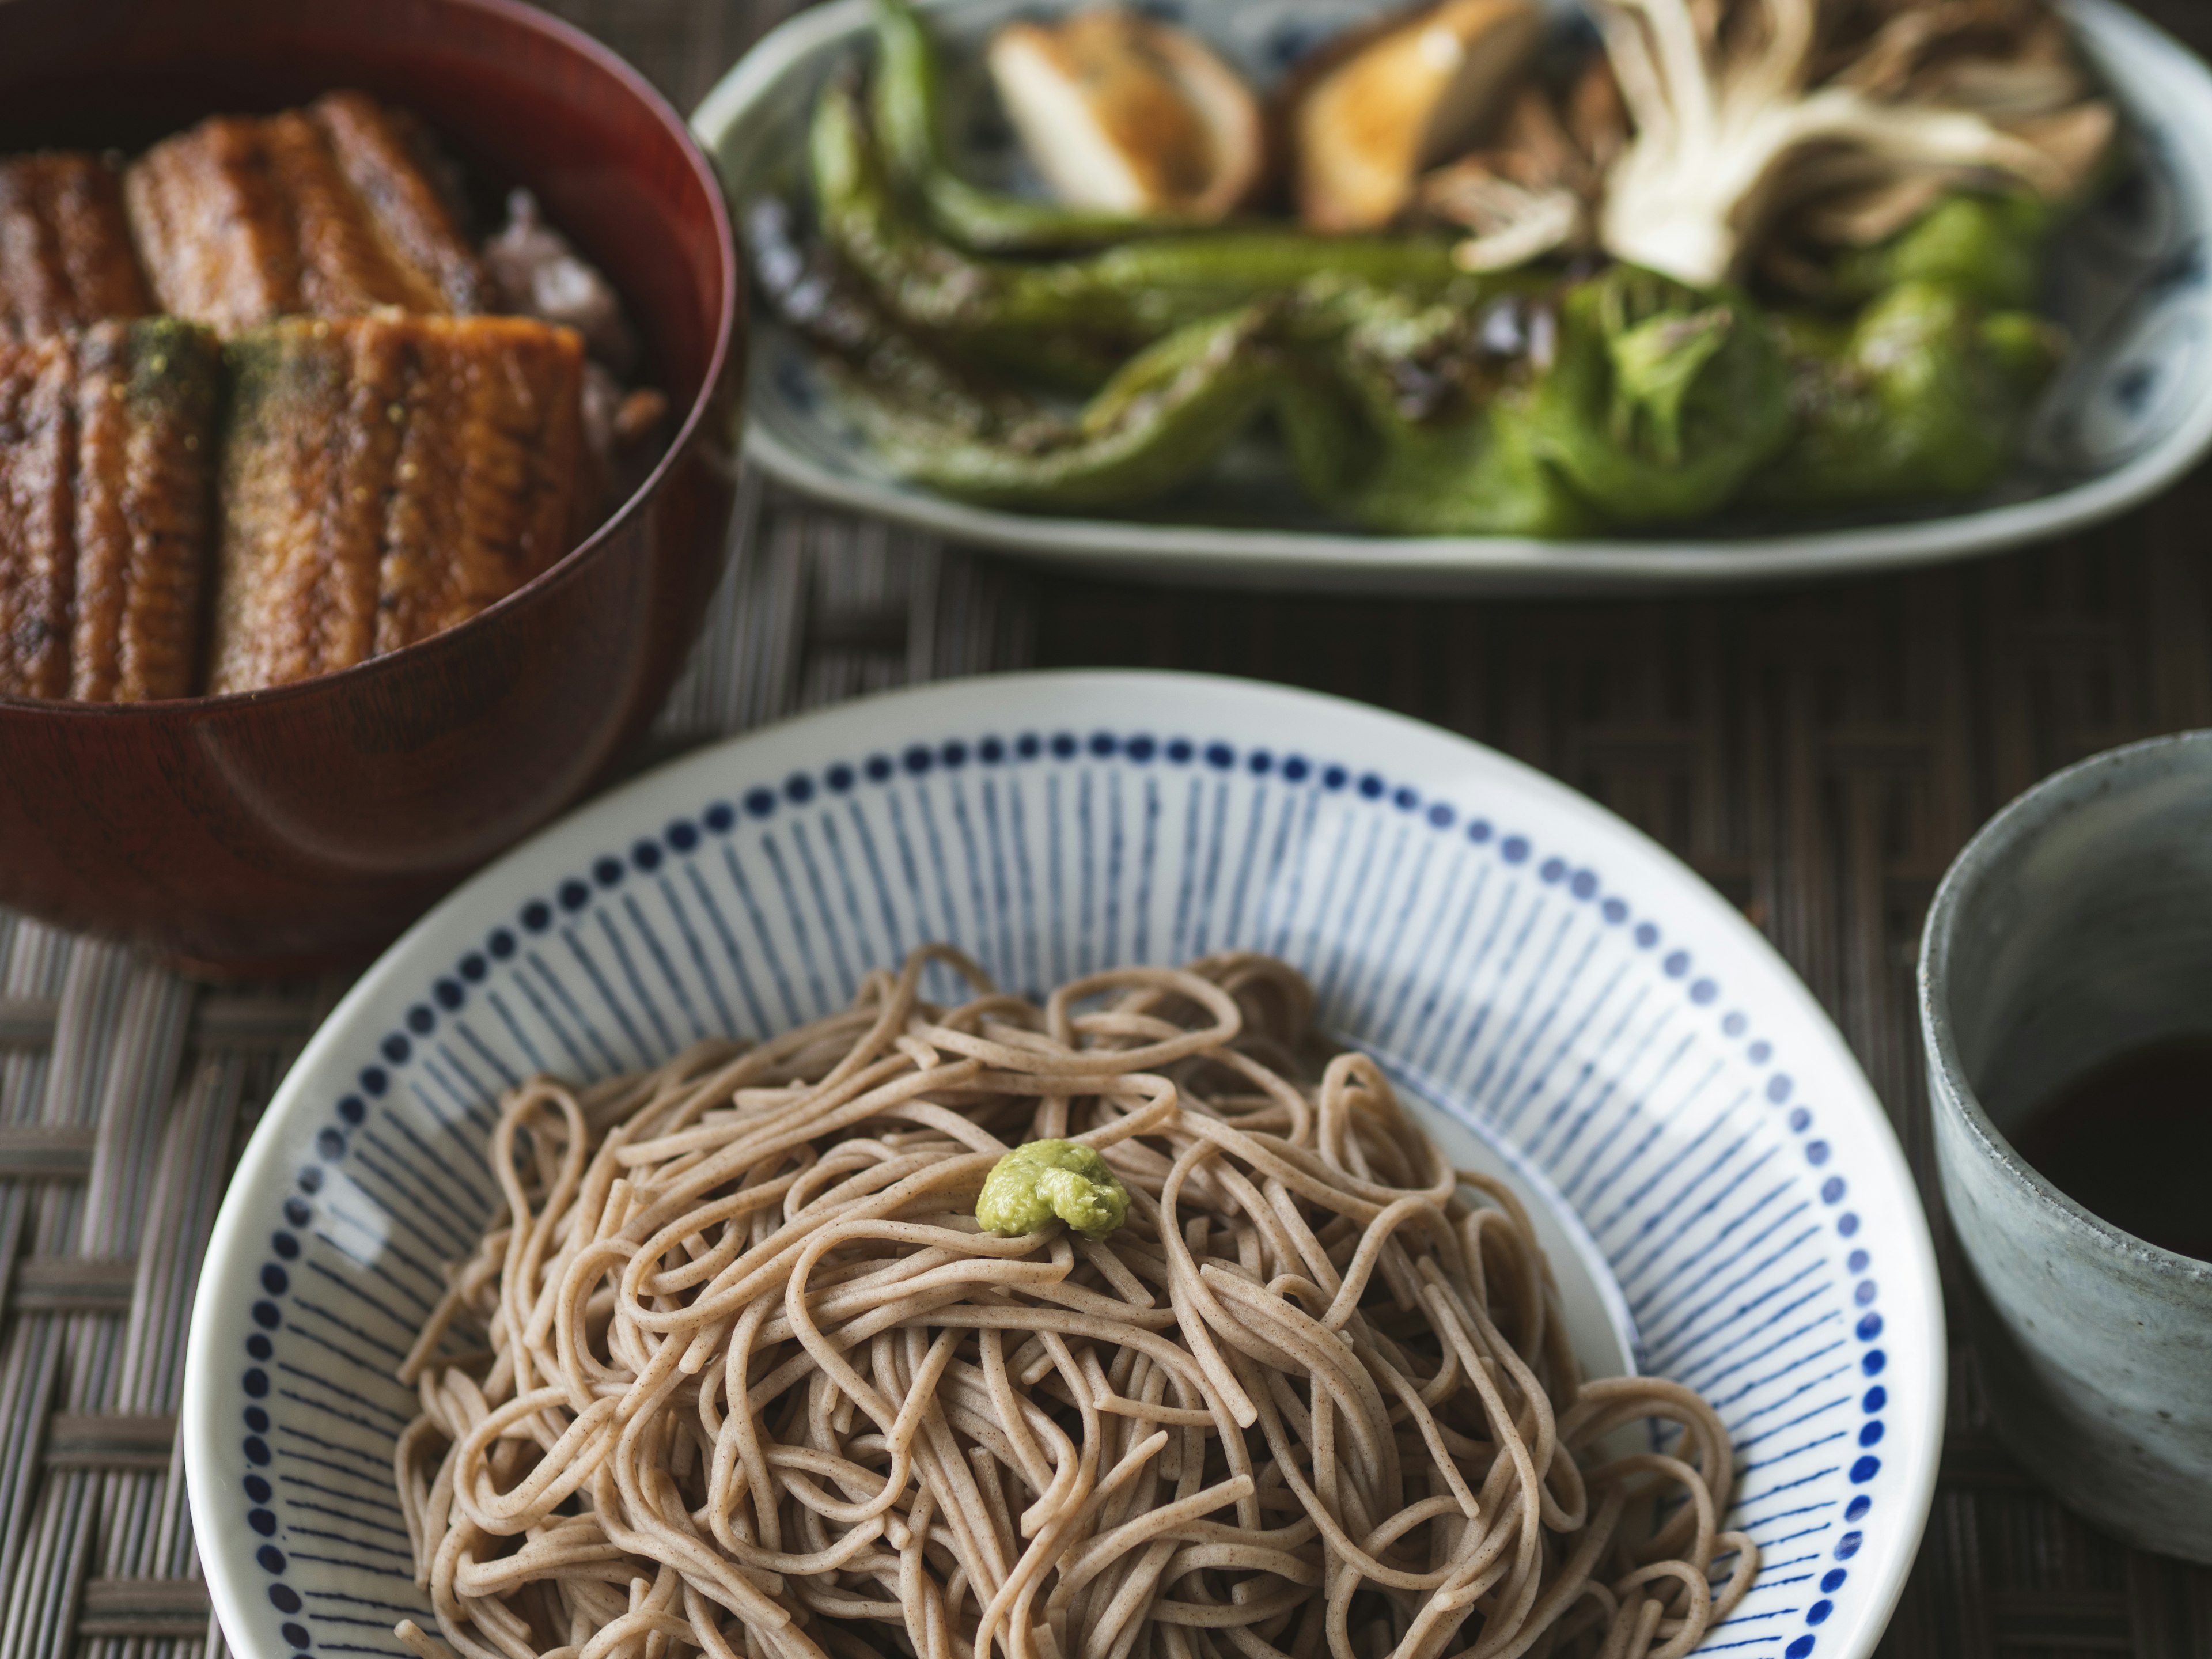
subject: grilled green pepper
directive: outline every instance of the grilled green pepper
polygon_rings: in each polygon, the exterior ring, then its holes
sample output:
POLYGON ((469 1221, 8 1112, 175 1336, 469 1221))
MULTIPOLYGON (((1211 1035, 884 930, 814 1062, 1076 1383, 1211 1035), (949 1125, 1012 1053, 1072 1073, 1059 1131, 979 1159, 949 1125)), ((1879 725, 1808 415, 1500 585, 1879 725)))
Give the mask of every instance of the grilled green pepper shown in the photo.
POLYGON ((899 476, 963 500, 1006 507, 1071 509, 1111 507, 1139 503, 1165 492, 1198 473, 1274 398, 1284 372, 1269 307, 1259 306, 1183 326, 1136 355, 1072 418, 1025 405, 1019 417, 953 426, 937 412, 901 407, 854 377, 847 377, 854 409, 875 441, 878 456, 899 476))
POLYGON ((2040 198, 2023 192, 2006 195, 1958 194, 1946 197, 1914 223, 1882 245, 1839 254, 1833 269, 1832 297, 1853 303, 1870 300, 1906 282, 1940 283, 1991 309, 2019 309, 2032 306, 2040 286, 2045 247, 2051 224, 2052 210, 2040 198))
POLYGON ((987 252, 1033 252, 1098 246, 1159 231, 1176 222, 1082 210, 979 187, 959 176, 950 161, 945 135, 941 71, 930 33, 909 0, 878 0, 876 25, 878 55, 871 100, 875 128, 891 179, 921 207, 935 230, 966 249, 987 252))
POLYGON ((890 471, 960 498, 1010 507, 1098 507, 1133 503, 1166 490, 1201 469, 1268 401, 1284 371, 1277 338, 1280 301, 1188 325, 1135 355, 1072 417, 966 370, 890 316, 824 246, 799 246, 788 205, 770 198, 754 204, 746 216, 747 240, 762 293, 783 322, 820 351, 820 362, 890 471))
POLYGON ((879 149, 852 91, 832 83, 819 95, 809 142, 816 210, 825 236, 877 291, 890 312, 915 326, 951 335, 1042 339, 1058 331, 1139 343, 1330 273, 1378 284, 1437 291, 1458 277, 1448 244, 1435 239, 1324 238, 1294 231, 1230 230, 1129 242, 1083 258, 1030 263, 994 260, 968 254, 912 223, 895 198, 879 149))
POLYGON ((1384 533, 1568 535, 1589 530, 1596 517, 1539 452, 1526 410, 1526 356, 1515 344, 1501 348, 1485 340, 1486 313, 1475 294, 1462 292, 1431 303, 1358 285, 1309 292, 1303 332, 1326 337, 1308 356, 1325 371, 1286 377, 1276 399, 1277 419, 1303 486, 1318 504, 1364 528, 1384 533))
POLYGON ((1304 489, 1317 504, 1365 530, 1395 535, 1511 535, 1561 537, 1587 532, 1600 521, 1539 453, 1526 421, 1511 405, 1500 404, 1465 410, 1445 420, 1367 424, 1350 416, 1343 403, 1306 386, 1278 396, 1277 416, 1304 489))
POLYGON ((2061 352, 2051 326, 2032 314, 2015 311, 1985 312, 1961 290, 1931 282, 1905 283, 1869 305, 1848 326, 1793 317, 1782 325, 1797 431, 1793 442, 1759 477, 1753 498, 1797 510, 1826 510, 1886 502, 1978 494, 1996 483, 2012 455, 2021 415, 2047 380, 2061 352))
POLYGON ((745 241, 760 291, 777 316, 791 329, 871 391, 872 395, 955 430, 972 432, 999 428, 1018 419, 1019 400, 961 369, 895 322, 822 244, 800 245, 790 204, 773 197, 752 203, 744 216, 745 241))
POLYGON ((1731 501, 1753 471, 1788 440, 1790 413, 1781 356, 1761 314, 1734 291, 1698 292, 1637 267, 1618 265, 1568 290, 1559 305, 1555 361, 1536 382, 1528 405, 1537 452, 1565 474, 1579 493, 1623 524, 1682 520, 1706 514, 1731 501))

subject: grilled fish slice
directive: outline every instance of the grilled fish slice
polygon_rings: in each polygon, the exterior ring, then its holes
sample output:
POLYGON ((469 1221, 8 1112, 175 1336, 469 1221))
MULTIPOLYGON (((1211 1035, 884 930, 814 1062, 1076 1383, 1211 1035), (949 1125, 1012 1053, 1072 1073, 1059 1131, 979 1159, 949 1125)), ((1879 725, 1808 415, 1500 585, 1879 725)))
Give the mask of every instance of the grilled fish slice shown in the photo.
POLYGON ((489 283, 434 175, 439 165, 420 126, 361 94, 342 93, 269 118, 216 117, 155 147, 129 169, 125 184, 131 223, 162 308, 233 334, 285 314, 345 317, 388 305, 430 314, 485 310, 489 283))
POLYGON ((108 322, 25 343, 0 344, 0 694, 94 702, 138 701, 188 696, 193 688, 210 550, 220 349, 206 331, 170 318, 108 322))
POLYGON ((23 346, 0 346, 0 694, 57 699, 68 692, 69 611, 74 593, 75 365, 72 344, 64 337, 51 336, 23 346))
POLYGON ((280 684, 344 668, 434 635, 470 617, 551 566, 582 534, 595 505, 579 413, 584 349, 574 331, 525 319, 422 317, 388 312, 341 320, 288 319, 239 337, 226 350, 233 386, 222 471, 223 520, 210 690, 219 693, 280 684))
POLYGON ((25 340, 104 319, 142 316, 155 309, 131 242, 119 173, 102 158, 82 154, 49 153, 0 160, 0 340, 25 340))
POLYGON ((453 170, 428 128, 409 112, 389 109, 358 91, 326 94, 310 110, 356 198, 364 207, 393 261, 426 278, 442 304, 414 306, 414 310, 470 314, 494 310, 495 288, 471 240, 465 234, 453 204, 459 194, 453 170))

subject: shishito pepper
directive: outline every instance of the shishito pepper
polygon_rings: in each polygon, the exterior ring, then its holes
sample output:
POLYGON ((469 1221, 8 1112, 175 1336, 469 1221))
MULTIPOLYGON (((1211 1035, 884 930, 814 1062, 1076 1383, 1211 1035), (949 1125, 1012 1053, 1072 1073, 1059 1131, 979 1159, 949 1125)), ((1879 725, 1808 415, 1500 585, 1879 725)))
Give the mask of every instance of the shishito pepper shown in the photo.
POLYGON ((1342 404, 1306 392, 1279 400, 1279 420, 1296 459, 1301 483, 1317 503, 1364 530, 1392 535, 1510 535, 1561 538, 1587 532, 1600 520, 1537 452, 1526 423, 1514 409, 1501 404, 1468 409, 1445 420, 1365 424, 1347 417, 1342 404))
POLYGON ((945 141, 941 70, 927 28, 908 0, 879 0, 876 18, 877 61, 870 99, 875 129, 891 179, 920 205, 935 230, 967 249, 995 252, 1059 251, 1103 246, 1159 231, 1173 222, 1082 210, 980 187, 961 177, 951 162, 945 141))
POLYGON ((1790 410, 1781 356, 1761 313, 1733 289, 1696 290, 1633 266, 1616 265, 1568 290, 1559 305, 1556 359, 1534 387, 1528 406, 1538 453, 1562 471, 1582 495, 1622 524, 1679 521, 1706 515, 1728 503, 1790 436, 1790 410))
POLYGON ((952 431, 972 433, 999 428, 1015 419, 1021 400, 962 371, 889 316, 866 287, 854 281, 831 251, 819 242, 801 246, 790 205, 774 197, 753 202, 744 215, 745 240, 761 293, 784 323, 878 397, 902 406, 915 416, 934 417, 952 431))
POLYGON ((1832 270, 1829 298, 1853 302, 1866 301, 1907 282, 1938 283, 1993 310, 2022 309, 2033 304, 2041 281, 2045 248, 2052 222, 2052 210, 2042 198, 2025 193, 1998 195, 1961 193, 1945 197, 1912 224, 1881 245, 1839 254, 1832 270))
POLYGON ((1225 230, 1127 242, 1086 258, 1025 263, 974 257, 928 234, 906 215, 891 188, 879 148, 852 90, 832 83, 818 97, 810 138, 810 158, 817 216, 826 238, 876 291, 887 310, 908 324, 947 336, 1048 338, 1057 333, 1143 343, 1182 325, 1268 296, 1289 293, 1310 279, 1332 273, 1383 286, 1438 291, 1458 276, 1447 242, 1421 238, 1323 238, 1297 231, 1225 230))
POLYGON ((969 374, 895 320, 826 249, 801 250, 792 236, 789 209, 769 200, 756 204, 747 216, 748 238, 762 290, 783 321, 822 352, 825 369, 846 392, 847 407, 872 440, 878 458, 896 475, 964 499, 1010 507, 1095 508, 1137 503, 1200 471, 1268 401, 1283 373, 1276 307, 1254 307, 1184 326, 1133 356, 1073 416, 969 374))
POLYGON ((1304 332, 1321 337, 1309 351, 1309 371, 1286 379, 1276 401, 1277 418, 1304 487, 1317 503, 1363 528, 1389 534, 1569 536, 1589 528, 1596 517, 1539 453, 1526 411, 1526 356, 1509 329, 1504 345, 1496 341, 1481 295, 1471 288, 1430 303, 1364 286, 1332 286, 1309 293, 1304 332))
POLYGON ((1997 482, 2012 455, 2021 418, 2057 364, 2061 344, 2050 325, 2029 313, 1984 310, 1962 291, 1942 283, 1910 281, 1871 302, 1849 325, 1801 318, 1786 319, 1781 330, 1790 368, 1796 436, 1757 483, 1754 498, 1795 510, 1821 510, 1980 493, 1997 482))
POLYGON ((1133 505, 1158 496, 1201 471, 1275 397, 1284 373, 1280 353, 1272 342, 1270 308, 1257 306, 1183 326, 1137 354, 1071 419, 1030 409, 1021 419, 957 434, 933 415, 916 415, 861 387, 854 406, 884 460, 902 477, 967 501, 1017 507, 1081 509, 1133 505))

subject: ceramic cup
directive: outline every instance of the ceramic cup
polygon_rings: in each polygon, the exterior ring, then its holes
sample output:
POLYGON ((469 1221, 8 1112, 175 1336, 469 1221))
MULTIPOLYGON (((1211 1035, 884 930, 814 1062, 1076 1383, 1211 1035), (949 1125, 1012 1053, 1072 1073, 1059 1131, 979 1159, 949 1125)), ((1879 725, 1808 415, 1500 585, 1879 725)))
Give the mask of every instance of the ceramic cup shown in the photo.
POLYGON ((2045 780, 1996 816, 1959 856, 1939 889, 1923 938, 1918 985, 1940 1174, 1953 1228, 1978 1288, 1966 1310, 1998 1432, 2014 1455, 2069 1503, 2117 1537, 2148 1550, 2212 1563, 2212 1266, 2148 1244, 2083 1209, 2027 1164, 2007 1138, 2026 1112, 2091 1066, 2158 1037, 2212 1031, 2212 731, 2148 742, 2105 753, 2045 780))

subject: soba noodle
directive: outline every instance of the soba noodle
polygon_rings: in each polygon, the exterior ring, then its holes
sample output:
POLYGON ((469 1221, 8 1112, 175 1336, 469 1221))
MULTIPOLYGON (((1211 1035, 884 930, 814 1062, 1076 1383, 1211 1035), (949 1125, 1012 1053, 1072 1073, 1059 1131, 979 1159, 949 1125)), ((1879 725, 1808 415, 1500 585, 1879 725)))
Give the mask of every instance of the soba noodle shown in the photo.
MULTIPOLYGON (((974 963, 938 947, 868 978, 850 1009, 757 1046, 703 1044, 657 1070, 575 1090, 539 1079, 506 1099, 493 1145, 507 1210, 452 1282, 399 1372, 422 1403, 394 1455, 399 1500, 443 1640, 470 1659, 797 1659, 801 1656, 1006 1659, 1678 1658, 1742 1597, 1757 1568, 1751 1540, 1723 1530, 1733 1452, 1717 1415, 1689 1389, 1657 1379, 1579 1382, 1547 1268, 1511 1193, 1448 1164, 1367 1058, 1314 1045, 1310 988, 1283 963, 1249 955, 1088 975, 1035 1004, 997 991, 974 963), (1010 1147, 1048 1137, 1097 1147, 1129 1192, 1127 1223, 1097 1243, 1057 1224, 1012 1239, 981 1232, 971 1210, 988 1173, 1010 1147), (975 988, 957 1008, 920 1000, 933 959, 975 988), (1624 1455, 1600 1443, 1644 1418, 1675 1425, 1624 1455)), ((447 1650, 409 1621, 399 1634, 419 1654, 447 1650)))

